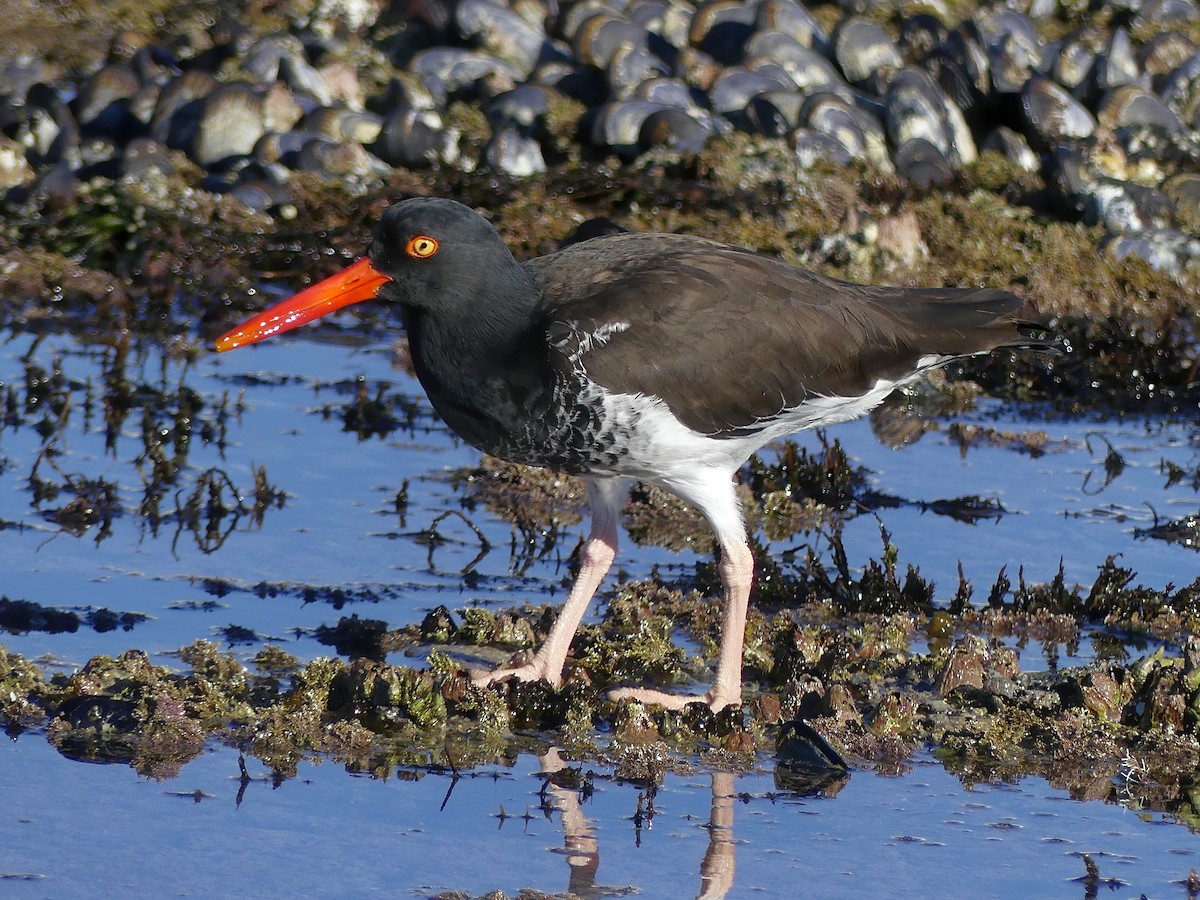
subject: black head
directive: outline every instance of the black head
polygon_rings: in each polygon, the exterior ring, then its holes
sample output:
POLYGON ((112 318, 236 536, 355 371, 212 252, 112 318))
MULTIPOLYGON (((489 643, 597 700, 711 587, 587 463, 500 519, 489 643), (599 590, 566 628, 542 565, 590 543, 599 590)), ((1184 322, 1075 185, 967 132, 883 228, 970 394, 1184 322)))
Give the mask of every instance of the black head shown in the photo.
POLYGON ((452 322, 488 335, 509 330, 522 324, 534 306, 536 295, 531 279, 517 263, 493 227, 474 210, 451 200, 418 197, 397 204, 384 212, 368 257, 276 305, 216 339, 216 348, 223 352, 281 333, 352 304, 377 298, 404 306, 406 323, 411 325, 415 317, 452 322))
POLYGON ((438 198, 413 198, 394 205, 383 214, 369 252, 369 258, 374 269, 392 280, 379 287, 378 296, 382 299, 429 312, 450 311, 492 292, 496 285, 522 273, 500 236, 489 222, 471 208, 455 201, 438 198))

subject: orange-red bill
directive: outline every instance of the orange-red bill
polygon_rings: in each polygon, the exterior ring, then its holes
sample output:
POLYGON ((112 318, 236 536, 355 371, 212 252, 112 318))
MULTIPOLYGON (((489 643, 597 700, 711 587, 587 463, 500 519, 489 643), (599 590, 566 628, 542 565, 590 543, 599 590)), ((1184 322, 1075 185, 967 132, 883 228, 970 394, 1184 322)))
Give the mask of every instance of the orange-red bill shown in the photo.
POLYGON ((224 352, 257 342, 276 334, 286 332, 343 307, 375 297, 380 287, 391 279, 374 268, 365 257, 344 270, 306 289, 225 333, 215 341, 217 352, 224 352))

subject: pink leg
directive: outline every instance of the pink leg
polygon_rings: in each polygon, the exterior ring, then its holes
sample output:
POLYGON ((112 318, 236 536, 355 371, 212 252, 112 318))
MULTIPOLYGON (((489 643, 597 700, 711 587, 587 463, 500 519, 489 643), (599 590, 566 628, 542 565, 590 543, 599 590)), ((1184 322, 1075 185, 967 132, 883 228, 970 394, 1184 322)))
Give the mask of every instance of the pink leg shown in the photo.
POLYGON ((753 581, 753 555, 744 540, 736 543, 723 543, 719 568, 724 588, 724 604, 721 643, 716 676, 711 690, 703 695, 675 695, 651 689, 633 688, 622 688, 609 692, 610 699, 616 700, 628 698, 673 709, 681 709, 691 702, 705 702, 715 711, 740 704, 742 699, 742 658, 749 597, 753 581))
POLYGON ((520 666, 503 668, 476 676, 473 680, 478 685, 484 686, 515 678, 522 681, 544 680, 556 687, 561 685, 563 670, 573 637, 598 587, 614 560, 618 542, 618 526, 621 508, 626 494, 627 483, 619 478, 588 481, 593 520, 592 528, 583 550, 581 570, 546 641, 530 662, 520 666))
POLYGON ((631 698, 673 709, 680 709, 692 702, 705 702, 715 711, 742 703, 742 657, 748 604, 753 581, 753 556, 747 543, 740 510, 729 472, 714 469, 693 473, 692 480, 663 485, 701 510, 712 525, 721 549, 719 569, 724 589, 724 604, 721 644, 716 676, 711 691, 699 696, 675 695, 648 689, 621 689, 608 693, 611 699, 631 698))

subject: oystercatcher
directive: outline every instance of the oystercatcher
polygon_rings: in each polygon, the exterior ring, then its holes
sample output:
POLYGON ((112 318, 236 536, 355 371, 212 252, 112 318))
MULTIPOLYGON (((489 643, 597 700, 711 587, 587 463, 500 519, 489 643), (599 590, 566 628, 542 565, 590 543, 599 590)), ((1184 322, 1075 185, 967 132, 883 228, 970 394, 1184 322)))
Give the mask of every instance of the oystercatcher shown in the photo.
POLYGON ((375 297, 395 307, 405 328, 416 373, 445 424, 481 451, 512 461, 585 477, 593 516, 579 574, 545 643, 528 662, 478 676, 481 685, 513 678, 560 684, 572 638, 617 549, 620 514, 631 480, 657 484, 700 509, 716 532, 725 597, 719 660, 712 689, 700 696, 682 696, 641 688, 612 692, 675 708, 699 699, 716 710, 741 703, 743 638, 754 567, 732 478, 740 466, 765 443, 800 430, 850 420, 877 406, 890 392, 949 360, 1004 348, 1047 347, 1046 328, 1015 318, 1022 301, 1007 292, 989 289, 874 287, 843 282, 734 246, 687 235, 629 233, 597 237, 519 264, 491 225, 471 208, 450 200, 418 197, 395 204, 384 213, 367 257, 223 335, 215 345, 223 352, 278 334, 347 305, 375 297))

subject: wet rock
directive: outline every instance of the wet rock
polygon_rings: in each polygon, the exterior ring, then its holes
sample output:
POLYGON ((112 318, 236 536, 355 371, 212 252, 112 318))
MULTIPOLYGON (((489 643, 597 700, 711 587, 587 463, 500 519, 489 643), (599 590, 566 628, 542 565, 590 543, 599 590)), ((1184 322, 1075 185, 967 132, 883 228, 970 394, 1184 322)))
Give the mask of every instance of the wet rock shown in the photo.
POLYGON ((982 689, 984 685, 985 672, 988 666, 989 656, 986 646, 977 639, 970 639, 956 645, 950 652, 949 656, 939 671, 936 681, 936 691, 940 697, 946 697, 963 686, 982 689))
POLYGON ((1175 275, 1182 275, 1186 273, 1200 273, 1200 240, 1177 229, 1166 228, 1162 229, 1148 229, 1139 234, 1115 236, 1104 245, 1107 250, 1117 260, 1131 256, 1146 260, 1154 269, 1175 275))

